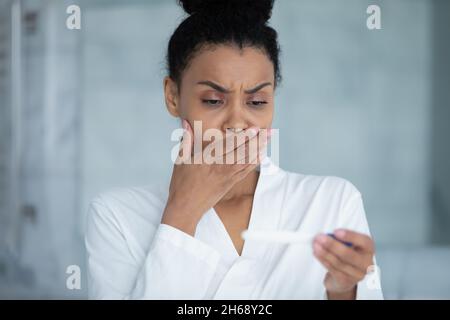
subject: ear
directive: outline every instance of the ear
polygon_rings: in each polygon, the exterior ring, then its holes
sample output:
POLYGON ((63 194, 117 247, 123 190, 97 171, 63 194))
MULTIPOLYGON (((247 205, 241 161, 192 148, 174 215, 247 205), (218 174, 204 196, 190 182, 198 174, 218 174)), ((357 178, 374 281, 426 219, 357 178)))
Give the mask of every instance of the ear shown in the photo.
POLYGON ((175 117, 179 117, 180 115, 179 104, 179 98, 178 89, 176 84, 170 77, 166 76, 163 81, 164 91, 166 106, 170 114, 175 117))

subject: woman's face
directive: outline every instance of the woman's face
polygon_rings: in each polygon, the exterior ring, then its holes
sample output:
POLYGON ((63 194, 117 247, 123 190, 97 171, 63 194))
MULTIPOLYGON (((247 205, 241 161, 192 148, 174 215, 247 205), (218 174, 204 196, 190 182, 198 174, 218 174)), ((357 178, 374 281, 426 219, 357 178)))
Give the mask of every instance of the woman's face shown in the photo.
POLYGON ((170 113, 175 116, 188 121, 193 128, 194 121, 201 121, 203 132, 209 128, 220 129, 224 134, 229 129, 247 129, 251 127, 270 128, 273 119, 274 99, 274 66, 267 56, 258 49, 249 47, 240 50, 231 46, 222 45, 202 50, 192 59, 182 75, 180 91, 176 92, 176 84, 168 78, 165 79, 166 102, 170 113))

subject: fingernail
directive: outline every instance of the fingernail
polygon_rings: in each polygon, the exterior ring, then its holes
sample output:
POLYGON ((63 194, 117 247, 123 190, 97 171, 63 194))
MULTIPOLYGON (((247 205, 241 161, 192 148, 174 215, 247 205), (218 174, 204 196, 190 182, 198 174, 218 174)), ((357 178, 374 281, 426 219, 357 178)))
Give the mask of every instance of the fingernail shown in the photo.
POLYGON ((258 132, 258 129, 256 128, 250 128, 249 131, 249 135, 252 137, 256 136, 258 132))
POLYGON ((324 235, 320 235, 318 238, 318 242, 323 243, 321 244, 325 244, 328 240, 328 237, 324 235))
POLYGON ((313 245, 313 249, 315 252, 319 252, 321 249, 321 245, 317 243, 314 243, 313 245))
POLYGON ((272 128, 269 128, 267 132, 267 137, 270 137, 272 134, 272 128))
POLYGON ((339 237, 344 237, 345 235, 345 231, 343 230, 336 230, 335 235, 339 237))

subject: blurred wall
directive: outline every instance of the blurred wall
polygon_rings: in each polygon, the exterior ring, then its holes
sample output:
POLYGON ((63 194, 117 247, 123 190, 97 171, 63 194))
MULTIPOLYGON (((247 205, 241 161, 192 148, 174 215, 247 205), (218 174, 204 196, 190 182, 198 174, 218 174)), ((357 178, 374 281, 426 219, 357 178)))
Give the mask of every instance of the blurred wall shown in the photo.
POLYGON ((428 193, 429 187, 430 91, 432 46, 430 40, 431 30, 431 1, 377 1, 381 8, 382 30, 369 31, 365 26, 365 10, 372 1, 342 1, 328 0, 324 1, 280 1, 273 22, 279 30, 284 51, 284 88, 280 90, 278 104, 278 124, 284 129, 281 161, 286 168, 307 173, 337 175, 349 179, 361 190, 371 228, 378 244, 398 243, 417 244, 426 242, 428 238, 429 210, 428 193))
POLYGON ((437 0, 433 12, 433 73, 432 110, 433 115, 432 122, 432 161, 431 165, 432 181, 431 198, 433 209, 431 232, 433 241, 437 243, 450 243, 450 234, 449 230, 450 222, 450 144, 449 140, 450 134, 450 60, 450 43, 449 39, 450 25, 450 2, 443 0, 437 0))
POLYGON ((80 291, 71 291, 66 289, 66 268, 74 263, 84 269, 84 247, 79 229, 81 206, 79 200, 79 142, 78 117, 80 113, 79 88, 79 34, 69 32, 65 27, 66 7, 74 1, 3 1, 6 5, 6 14, 10 13, 9 4, 13 3, 21 12, 20 38, 16 39, 21 52, 14 52, 14 58, 20 62, 18 74, 10 76, 11 94, 20 103, 12 103, 6 107, 9 116, 1 119, 9 128, 10 134, 6 136, 12 166, 9 204, 10 210, 2 212, 2 217, 10 218, 4 228, 9 231, 0 249, 0 261, 3 265, 4 273, 0 272, 0 297, 44 298, 65 297, 74 298, 84 296, 86 287, 84 281, 80 291), (15 97, 18 91, 20 96, 15 97))
MULTIPOLYGON (((112 187, 160 183, 171 176, 170 132, 179 125, 177 120, 170 117, 165 108, 162 87, 167 42, 175 27, 182 21, 183 13, 174 1, 120 0, 24 0, 23 4, 22 91, 20 110, 12 109, 8 88, 10 84, 8 54, 3 55, 6 66, 1 65, 0 100, 0 187, 5 191, 0 194, 0 297, 84 297, 86 293, 83 238, 85 213, 89 202, 96 194, 112 187), (82 272, 82 291, 70 291, 65 288, 66 267, 72 264, 80 265, 82 272), (82 9, 82 30, 65 29, 66 6, 78 2, 82 9), (22 120, 19 127, 11 121, 17 113, 22 120), (16 208, 11 200, 16 197, 19 204, 16 208), (18 176, 11 173, 16 165, 18 176), (13 157, 20 148, 20 158, 13 157)), ((277 94, 275 127, 281 128, 280 163, 284 169, 304 173, 341 176, 353 182, 362 192, 371 229, 379 246, 421 246, 432 242, 446 244, 450 242, 447 230, 450 223, 448 183, 449 179, 448 114, 449 53, 447 2, 419 0, 376 1, 382 9, 382 30, 370 31, 366 28, 366 8, 372 1, 349 0, 344 3, 338 0, 278 0, 270 23, 279 31, 283 53, 282 60, 283 83, 277 94)), ((8 34, 9 16, 1 9, 0 31, 8 34)), ((0 33, 0 48, 10 48, 9 40, 0 33)), ((8 7, 11 0, 0 0, 0 8, 8 7)))
POLYGON ((85 27, 82 32, 81 91, 82 102, 81 109, 82 124, 81 137, 82 198, 80 202, 86 205, 99 191, 118 186, 158 183, 166 179, 171 172, 170 151, 173 145, 170 141, 170 134, 177 126, 177 122, 169 116, 165 108, 162 87, 162 82, 165 75, 164 54, 170 34, 181 20, 176 18, 180 13, 173 1, 147 1, 112 2, 114 5, 103 5, 108 1, 86 1, 84 20, 85 27))
MULTIPOLYGON (((284 81, 277 95, 276 108, 276 124, 281 130, 280 163, 285 169, 305 173, 342 176, 353 182, 363 194, 370 225, 378 243, 418 244, 427 242, 429 227, 429 194, 430 90, 432 49, 430 37, 432 30, 431 1, 378 1, 382 11, 382 30, 371 31, 366 28, 366 7, 373 2, 356 0, 342 2, 337 0, 315 1, 277 1, 271 23, 279 32, 283 52, 282 67, 284 81)), ((182 11, 171 1, 156 1, 149 5, 140 1, 106 6, 104 0, 86 11, 83 35, 82 84, 83 116, 82 145, 82 203, 86 203, 97 192, 113 185, 158 183, 170 173, 170 132, 176 125, 165 109, 162 87, 164 56, 168 39, 183 16, 182 11)))
POLYGON ((6 242, 8 232, 7 227, 10 224, 11 216, 8 212, 11 212, 11 191, 9 187, 12 176, 12 147, 11 143, 12 137, 12 108, 10 107, 12 102, 11 91, 11 67, 12 63, 11 50, 11 19, 10 8, 6 2, 0 2, 0 152, 0 190, 3 190, 0 194, 0 243, 6 242))

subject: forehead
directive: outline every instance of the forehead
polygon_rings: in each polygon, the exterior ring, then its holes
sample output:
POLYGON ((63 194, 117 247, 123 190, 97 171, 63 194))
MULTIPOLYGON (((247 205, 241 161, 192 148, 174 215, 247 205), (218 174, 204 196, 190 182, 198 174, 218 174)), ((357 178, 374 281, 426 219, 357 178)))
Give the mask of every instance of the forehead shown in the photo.
POLYGON ((262 81, 274 82, 274 68, 272 63, 266 54, 258 48, 248 47, 240 48, 229 45, 222 45, 218 46, 211 46, 201 49, 193 58, 190 62, 184 73, 184 80, 191 83, 201 80, 206 80, 219 81, 223 86, 231 87, 236 84, 242 83, 252 85, 257 84, 262 81))

